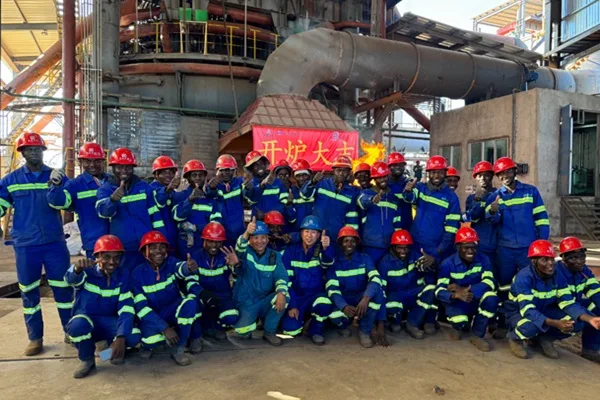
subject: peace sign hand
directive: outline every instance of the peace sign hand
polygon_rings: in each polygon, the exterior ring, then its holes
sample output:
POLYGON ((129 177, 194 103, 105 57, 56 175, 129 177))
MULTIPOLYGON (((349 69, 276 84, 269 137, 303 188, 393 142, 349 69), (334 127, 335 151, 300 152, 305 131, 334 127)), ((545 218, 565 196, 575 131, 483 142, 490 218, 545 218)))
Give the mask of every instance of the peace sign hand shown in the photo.
POLYGON ((239 264, 239 259, 233 247, 229 246, 231 247, 223 247, 220 249, 221 251, 225 256, 226 261, 227 265, 233 266, 239 264))

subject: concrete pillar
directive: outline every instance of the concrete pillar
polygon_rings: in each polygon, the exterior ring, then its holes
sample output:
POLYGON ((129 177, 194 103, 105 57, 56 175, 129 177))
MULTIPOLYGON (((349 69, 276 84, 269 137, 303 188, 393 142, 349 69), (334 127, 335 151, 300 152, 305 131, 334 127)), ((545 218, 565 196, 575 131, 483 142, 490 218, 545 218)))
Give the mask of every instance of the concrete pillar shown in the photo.
MULTIPOLYGON (((119 76, 119 65, 120 43, 119 37, 120 5, 120 0, 102 0, 102 70, 103 80, 102 89, 103 93, 119 93, 119 82, 110 78, 111 76, 115 77, 119 76)), ((109 146, 106 129, 104 126, 101 138, 99 138, 101 144, 105 147, 109 146)), ((102 101, 118 102, 118 98, 105 96, 102 101)), ((103 121, 107 121, 108 119, 105 111, 103 109, 103 121)))

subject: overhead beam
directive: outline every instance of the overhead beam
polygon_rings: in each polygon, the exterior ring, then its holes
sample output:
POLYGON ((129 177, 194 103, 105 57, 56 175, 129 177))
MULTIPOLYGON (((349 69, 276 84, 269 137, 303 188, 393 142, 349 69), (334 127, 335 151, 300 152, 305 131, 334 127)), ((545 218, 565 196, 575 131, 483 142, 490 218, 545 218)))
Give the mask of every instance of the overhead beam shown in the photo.
POLYGON ((12 58, 13 62, 18 63, 29 63, 36 60, 39 56, 22 56, 18 57, 14 57, 12 58))
POLYGON ((3 31, 25 30, 34 31, 38 31, 57 30, 57 23, 2 23, 0 27, 3 31))
POLYGON ((4 45, 0 43, 0 52, 1 60, 5 62, 10 69, 14 72, 19 72, 20 70, 17 66, 13 61, 11 54, 4 46, 4 45))

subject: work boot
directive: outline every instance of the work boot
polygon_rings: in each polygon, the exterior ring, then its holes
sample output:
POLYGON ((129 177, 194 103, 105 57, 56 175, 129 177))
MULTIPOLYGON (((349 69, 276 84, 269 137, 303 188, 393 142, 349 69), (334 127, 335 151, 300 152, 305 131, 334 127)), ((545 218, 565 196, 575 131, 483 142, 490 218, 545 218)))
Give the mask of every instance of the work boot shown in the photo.
POLYGON ((96 368, 95 362, 93 358, 85 361, 81 360, 79 365, 76 369, 73 374, 73 377, 77 379, 86 377, 87 376, 96 368))
POLYGON ((418 340, 424 339, 425 334, 423 330, 422 330, 417 327, 407 323, 406 328, 407 333, 413 338, 416 339, 420 339, 418 340))
POLYGON ((43 342, 42 338, 37 340, 31 340, 27 346, 24 351, 24 355, 27 356, 34 356, 40 354, 43 350, 43 342))
POLYGON ((449 340, 454 341, 460 341, 462 337, 462 332, 463 331, 452 328, 448 333, 448 336, 449 340))
POLYGON ((200 338, 195 338, 197 339, 193 339, 190 344, 189 350, 191 354, 197 354, 201 352, 202 352, 203 348, 202 339, 200 338))
POLYGON ((351 332, 349 328, 346 328, 342 329, 338 329, 337 332, 341 337, 347 338, 351 336, 351 332))
POLYGON ((370 348, 374 346, 374 343, 371 337, 370 333, 365 333, 359 330, 359 337, 360 345, 365 348, 370 348))
POLYGON ((67 333, 64 333, 64 343, 69 345, 72 344, 70 337, 67 333))
POLYGON ((436 325, 432 323, 428 323, 424 324, 424 333, 427 335, 435 335, 436 333, 436 325))
POLYGON ((147 360, 151 358, 153 354, 152 350, 144 347, 142 346, 139 351, 139 353, 138 353, 140 357, 147 360))
POLYGON ((215 339, 220 341, 225 340, 227 339, 227 335, 225 331, 220 330, 216 330, 215 333, 215 339))
POLYGON ((400 333, 402 330, 402 326, 403 325, 394 323, 392 324, 391 324, 390 328, 393 333, 400 333))
POLYGON ((312 335, 311 339, 314 345, 321 346, 325 344, 325 339, 322 335, 318 334, 314 334, 316 335, 312 335))
POLYGON ((509 339, 509 346, 512 353, 515 356, 522 359, 526 359, 529 358, 529 354, 526 347, 525 346, 524 342, 521 340, 517 340, 509 339))
POLYGON ((185 354, 183 346, 179 346, 177 347, 176 347, 171 355, 171 357, 178 366, 187 366, 191 364, 191 361, 189 357, 185 354))
POLYGON ((600 363, 600 353, 599 351, 591 350, 592 349, 583 348, 582 351, 581 356, 584 358, 597 363, 600 363))
POLYGON ((509 331, 505 328, 498 328, 493 331, 492 336, 495 340, 501 340, 505 338, 508 332, 509 331))
POLYGON ((559 355, 553 344, 553 342, 547 339, 540 339, 539 341, 539 345, 541 346, 543 354, 547 357, 551 359, 558 359, 559 355))
POLYGON ((488 341, 483 338, 479 337, 475 335, 471 335, 470 339, 470 343, 474 345, 476 348, 483 352, 487 352, 491 351, 491 347, 488 341))
POLYGON ((263 336, 263 339, 273 346, 280 346, 283 344, 282 339, 278 337, 275 333, 267 333, 265 332, 263 336))

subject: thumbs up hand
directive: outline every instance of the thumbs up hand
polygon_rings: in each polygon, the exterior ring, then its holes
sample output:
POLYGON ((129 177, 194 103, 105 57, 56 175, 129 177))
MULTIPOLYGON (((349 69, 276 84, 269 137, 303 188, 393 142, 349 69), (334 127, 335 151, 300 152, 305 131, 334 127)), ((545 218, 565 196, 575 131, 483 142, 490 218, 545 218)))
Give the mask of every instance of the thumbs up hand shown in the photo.
POLYGON ((191 257, 190 253, 187 253, 187 266, 190 272, 194 273, 195 272, 198 270, 198 265, 196 261, 191 257))
POLYGON ((124 196, 125 194, 125 181, 122 180, 119 187, 115 190, 111 196, 111 201, 116 202, 120 201, 124 196))
POLYGON ((434 265, 435 261, 434 257, 428 254, 423 250, 425 249, 421 249, 421 252, 422 256, 417 260, 416 265, 417 269, 422 272, 430 271, 433 270, 434 265))
POLYGON ((407 192, 411 192, 414 188, 416 186, 417 180, 418 179, 414 178, 406 184, 404 191, 407 192))
POLYGON ((499 208, 500 197, 501 196, 497 195, 495 200, 491 204, 490 214, 492 214, 492 215, 498 212, 499 208))
POLYGON ((381 189, 372 199, 372 203, 374 204, 378 204, 381 200, 384 193, 383 189, 382 191, 381 189))
POLYGON ((251 221, 248 225, 246 229, 246 233, 250 234, 248 235, 252 235, 255 233, 256 229, 256 217, 252 217, 252 219, 251 221))
POLYGON ((50 175, 50 179, 51 183, 55 186, 60 186, 65 176, 65 172, 63 170, 57 169, 53 169, 50 175))
POLYGON ((293 204, 294 197, 291 187, 288 191, 287 206, 289 206, 293 204))
POLYGON ((326 235, 326 231, 324 229, 321 234, 321 243, 323 250, 326 250, 330 245, 331 244, 330 237, 326 235))
POLYGON ((201 188, 199 184, 196 184, 192 191, 192 192, 189 197, 189 201, 193 201, 197 199, 203 198, 206 196, 205 195, 201 188))
POLYGON ((272 185, 275 179, 275 175, 274 170, 271 170, 269 174, 261 183, 261 187, 265 187, 268 185, 272 185))
POLYGON ((169 193, 177 189, 179 186, 181 182, 181 178, 179 177, 178 172, 176 172, 174 177, 169 184, 166 189, 167 192, 169 193))

